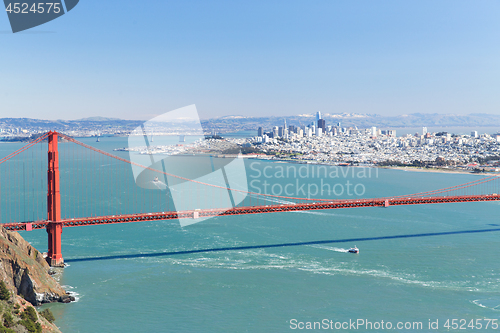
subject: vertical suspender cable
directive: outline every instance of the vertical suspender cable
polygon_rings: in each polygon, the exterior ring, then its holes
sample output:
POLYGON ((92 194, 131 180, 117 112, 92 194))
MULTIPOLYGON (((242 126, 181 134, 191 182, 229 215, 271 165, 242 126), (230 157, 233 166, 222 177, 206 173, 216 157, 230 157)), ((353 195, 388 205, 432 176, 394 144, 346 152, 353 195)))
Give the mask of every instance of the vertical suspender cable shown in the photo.
MULTIPOLYGON (((2 205, 2 201, 0 200, 0 221, 4 222, 5 220, 5 218, 3 216, 4 210, 2 205)), ((3 166, 0 166, 0 198, 3 196, 1 196, 2 188, 2 183, 3 185, 2 177, 3 173, 2 170, 3 166)))
POLYGON ((27 206, 26 187, 26 169, 25 162, 23 159, 23 186, 22 190, 23 194, 23 208, 25 209, 22 209, 23 213, 23 222, 26 222, 26 214, 27 206))

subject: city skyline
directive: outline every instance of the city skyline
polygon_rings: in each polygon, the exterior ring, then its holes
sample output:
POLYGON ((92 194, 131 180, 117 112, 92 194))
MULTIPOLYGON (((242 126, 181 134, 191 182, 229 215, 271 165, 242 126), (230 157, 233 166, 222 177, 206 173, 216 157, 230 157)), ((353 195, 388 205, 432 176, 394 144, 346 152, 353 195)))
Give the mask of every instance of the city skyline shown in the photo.
POLYGON ((467 114, 472 113, 499 114, 500 97, 498 93, 500 65, 497 61, 500 49, 496 41, 500 25, 497 15, 500 5, 492 0, 474 4, 463 1, 419 2, 401 2, 394 1, 349 3, 345 2, 275 2, 243 4, 220 1, 212 3, 194 2, 187 3, 157 2, 138 8, 136 2, 128 0, 102 3, 84 2, 65 16, 29 31, 14 34, 10 32, 7 15, 0 16, 0 38, 3 44, 0 117, 21 117, 70 120, 98 116, 145 120, 187 105, 196 104, 202 119, 231 115, 255 116, 312 113, 362 113, 388 115, 423 113, 467 114))

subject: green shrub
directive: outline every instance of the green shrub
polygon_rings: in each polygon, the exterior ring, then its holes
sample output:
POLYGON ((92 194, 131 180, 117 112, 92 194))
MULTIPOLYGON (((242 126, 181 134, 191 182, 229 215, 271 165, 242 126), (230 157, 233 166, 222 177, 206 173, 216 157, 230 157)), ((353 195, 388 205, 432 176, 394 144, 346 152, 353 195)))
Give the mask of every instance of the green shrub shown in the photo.
POLYGON ((55 318, 53 314, 50 309, 46 309, 42 311, 41 310, 40 315, 41 315, 48 321, 51 323, 53 323, 55 320, 55 318))
POLYGON ((40 333, 42 332, 42 328, 40 323, 36 323, 30 320, 31 319, 28 319, 18 322, 22 325, 31 333, 40 333))
POLYGON ((3 325, 6 327, 10 327, 14 326, 14 319, 11 313, 9 312, 5 312, 3 316, 3 325))
POLYGON ((0 333, 16 333, 15 331, 9 328, 6 328, 2 326, 0 326, 0 333))
POLYGON ((21 318, 24 320, 31 320, 32 322, 36 322, 38 319, 37 312, 33 307, 29 306, 30 307, 27 307, 25 311, 21 314, 21 318))
POLYGON ((37 312, 33 307, 29 306, 22 312, 21 317, 22 321, 19 323, 21 324, 31 333, 41 333, 42 329, 41 324, 37 322, 38 318, 37 312))
POLYGON ((0 300, 6 300, 10 299, 11 295, 10 291, 7 288, 4 282, 5 281, 0 281, 0 300))

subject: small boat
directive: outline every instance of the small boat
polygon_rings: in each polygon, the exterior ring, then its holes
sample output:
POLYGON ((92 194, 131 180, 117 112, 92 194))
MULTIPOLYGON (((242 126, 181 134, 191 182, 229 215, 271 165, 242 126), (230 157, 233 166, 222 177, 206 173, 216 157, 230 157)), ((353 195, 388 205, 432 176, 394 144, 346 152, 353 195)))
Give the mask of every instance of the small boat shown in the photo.
POLYGON ((359 249, 355 246, 355 247, 349 249, 348 252, 351 253, 359 253, 359 249))

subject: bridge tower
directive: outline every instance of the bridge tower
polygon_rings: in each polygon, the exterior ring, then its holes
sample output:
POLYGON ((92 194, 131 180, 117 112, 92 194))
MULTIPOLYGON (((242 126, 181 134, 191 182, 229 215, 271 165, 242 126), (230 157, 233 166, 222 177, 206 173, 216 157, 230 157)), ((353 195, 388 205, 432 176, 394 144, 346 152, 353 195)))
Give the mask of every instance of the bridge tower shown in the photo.
POLYGON ((51 131, 48 137, 48 187, 47 200, 48 220, 49 222, 46 227, 48 235, 48 252, 47 261, 51 266, 64 267, 64 261, 62 257, 61 244, 62 225, 61 218, 60 186, 59 179, 59 165, 58 142, 58 133, 51 131))

